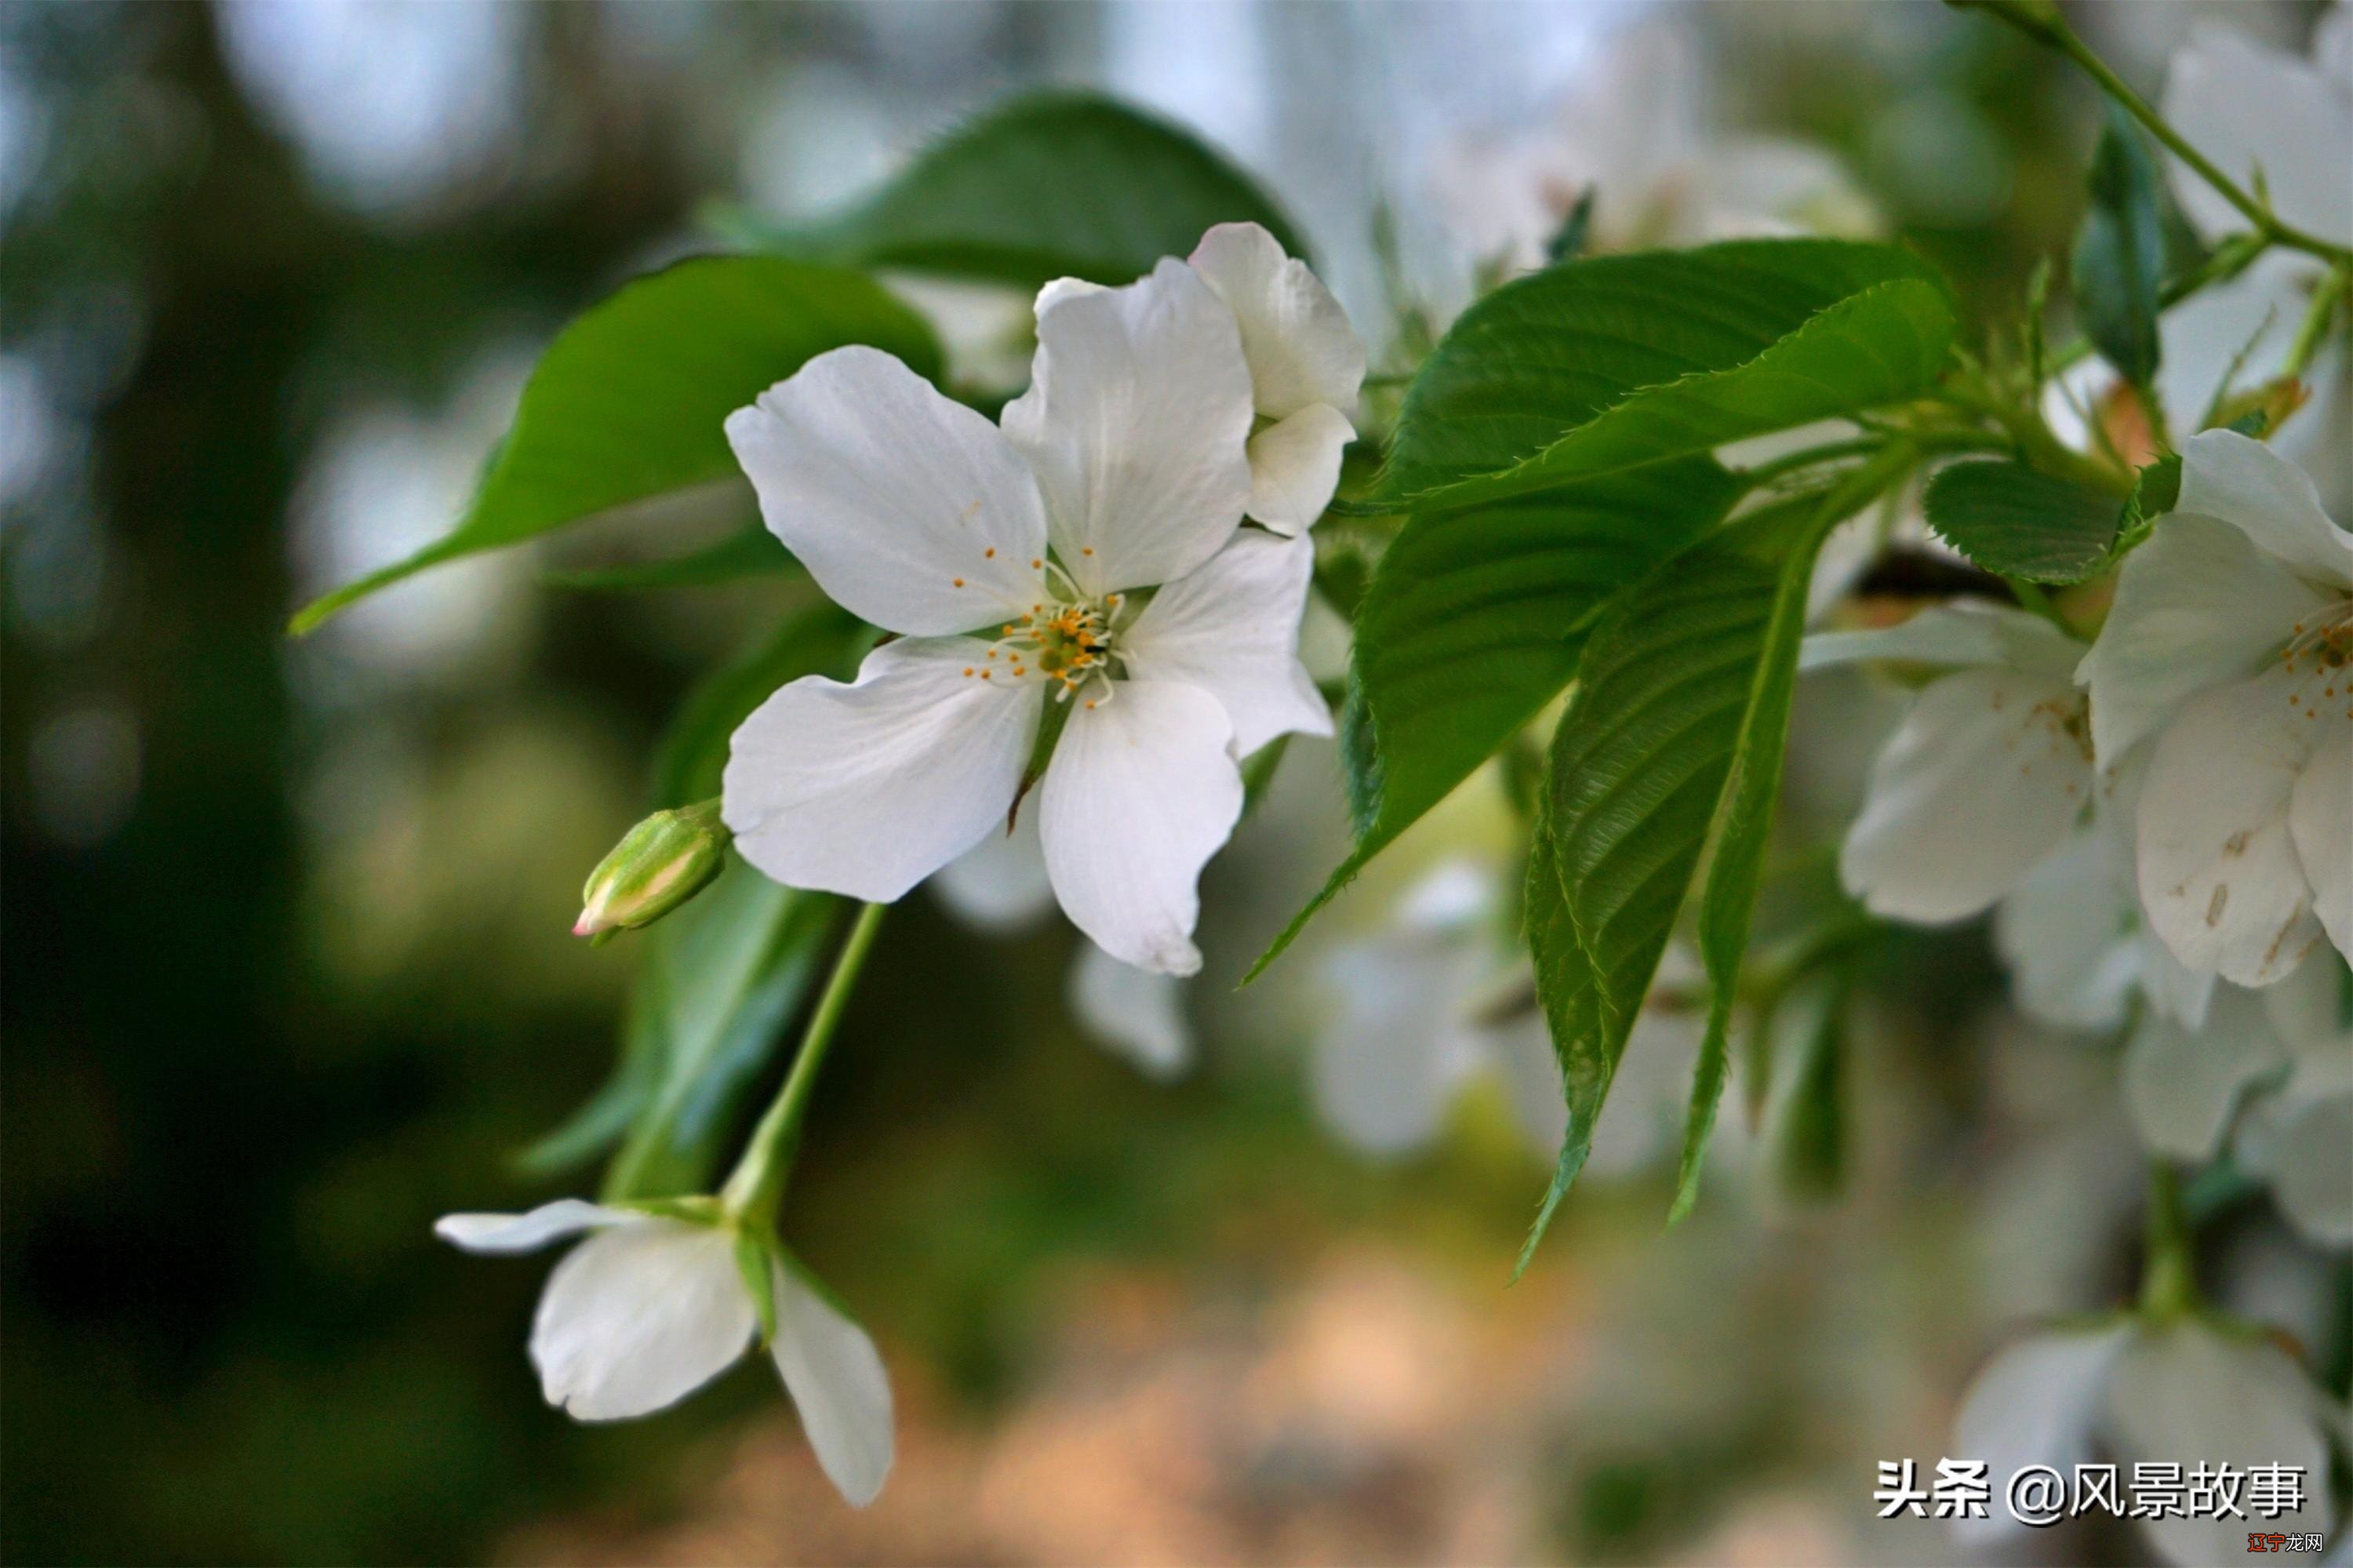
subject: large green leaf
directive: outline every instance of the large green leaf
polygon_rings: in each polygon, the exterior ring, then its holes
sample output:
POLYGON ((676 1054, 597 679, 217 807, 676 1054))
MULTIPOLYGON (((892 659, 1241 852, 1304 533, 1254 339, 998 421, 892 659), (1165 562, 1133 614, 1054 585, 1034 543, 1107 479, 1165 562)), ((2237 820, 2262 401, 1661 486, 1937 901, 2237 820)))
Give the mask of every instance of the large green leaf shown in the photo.
POLYGON ((1926 488, 1923 509, 1936 533, 1980 567, 1998 574, 2042 583, 2068 584, 2081 581, 2101 569, 2116 537, 2124 510, 2115 497, 2005 460, 1956 462, 1936 472, 1926 488))
POLYGON ((2158 320, 2165 245, 2160 185, 2156 166, 2128 114, 2111 103, 2106 126, 2097 146, 2089 179, 2091 202, 2078 231, 2072 255, 2072 283, 2086 337, 2129 382, 2146 387, 2158 368, 2160 355, 2158 320))
POLYGON ((822 601, 781 622, 768 637, 742 658, 708 676, 683 700, 655 755, 655 792, 657 804, 669 808, 707 800, 718 793, 733 733, 753 711, 786 683, 811 673, 848 679, 874 633, 830 601, 822 601))
POLYGON ((1350 692, 1342 720, 1342 747, 1357 841, 1351 854, 1258 963, 1263 967, 1370 858, 1457 786, 1563 691, 1575 673, 1585 637, 1611 595, 1677 552, 1721 520, 1739 492, 1738 484, 1711 460, 1698 459, 1604 478, 1485 507, 1412 517, 1384 556, 1357 617, 1350 692))
POLYGON ((1416 498, 1416 507, 1466 504, 1708 450, 1726 442, 1909 398, 1928 388, 1944 363, 1956 326, 1949 289, 1924 260, 1896 247, 1839 240, 1738 240, 1686 251, 1597 257, 1546 269, 1494 291, 1464 313, 1416 376, 1403 407, 1381 489, 1391 499, 1416 498))
POLYGON ((526 385, 515 419, 467 514, 451 533, 414 555, 317 599, 293 618, 292 630, 306 632, 351 602, 435 564, 524 541, 596 514, 693 487, 736 481, 739 474, 723 429, 726 416, 821 352, 863 343, 893 354, 927 377, 938 374, 939 350, 923 320, 869 280, 851 272, 766 256, 694 258, 632 281, 578 317, 551 344, 526 385))
POLYGON ((1694 1075, 1670 1224, 1683 1218, 1695 1200, 1699 1176, 1728 1067, 1731 1015, 1762 874, 1764 855, 1782 774, 1810 585, 1822 541, 1833 525, 1861 509, 1911 469, 1912 453, 1893 448, 1819 496, 1794 495, 1745 520, 1739 531, 1740 546, 1770 563, 1776 582, 1712 835, 1714 844, 1699 904, 1696 935, 1710 992, 1704 1036, 1694 1075))
POLYGON ((1531 854, 1525 917, 1541 1000, 1562 1071, 1569 1120, 1554 1180, 1522 1255, 1523 1266, 1584 1163, 1610 1083, 1699 862, 1743 727, 1777 587, 1772 570, 1723 543, 1708 543, 1622 592, 1588 644, 1577 672, 1577 687, 1552 741, 1531 854))
POLYGON ((607 1175, 602 1195, 607 1200, 674 1196, 710 1191, 732 1109, 744 1086, 772 1059, 785 1025, 805 998, 819 969, 837 900, 828 895, 786 888, 732 857, 730 866, 703 894, 647 932, 648 948, 630 1010, 622 1075, 630 1076, 630 1062, 657 1062, 659 1071, 638 1066, 633 1080, 644 1086, 627 1139, 607 1175))
POLYGON ((1302 240, 1268 197, 1234 164, 1176 125, 1107 98, 1082 92, 1047 92, 1016 100, 944 136, 860 206, 829 222, 767 231, 765 242, 791 251, 854 265, 895 267, 1036 287, 1064 275, 1119 285, 1149 271, 1161 258, 1189 255, 1207 228, 1227 221, 1253 221, 1270 229, 1293 257, 1305 255, 1302 240))

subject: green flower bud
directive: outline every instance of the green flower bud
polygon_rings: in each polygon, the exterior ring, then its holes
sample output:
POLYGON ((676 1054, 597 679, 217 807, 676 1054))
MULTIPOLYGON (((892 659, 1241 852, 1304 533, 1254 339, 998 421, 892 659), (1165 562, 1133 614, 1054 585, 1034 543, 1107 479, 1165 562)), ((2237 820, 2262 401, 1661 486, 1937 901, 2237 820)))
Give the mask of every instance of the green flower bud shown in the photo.
POLYGON ((593 871, 583 891, 584 908, 573 930, 575 935, 600 938, 617 930, 638 928, 659 919, 694 896, 720 873, 732 835, 721 821, 719 802, 715 800, 691 806, 657 812, 636 825, 593 871))

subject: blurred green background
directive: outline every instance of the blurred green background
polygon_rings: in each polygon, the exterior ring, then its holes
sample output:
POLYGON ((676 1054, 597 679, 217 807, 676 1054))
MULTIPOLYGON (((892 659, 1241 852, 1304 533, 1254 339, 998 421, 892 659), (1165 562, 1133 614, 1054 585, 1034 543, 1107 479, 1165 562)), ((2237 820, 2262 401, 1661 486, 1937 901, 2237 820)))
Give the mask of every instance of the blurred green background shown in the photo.
MULTIPOLYGON (((759 589, 620 599, 558 590, 519 556, 429 574, 298 644, 282 629, 298 602, 436 535, 456 513, 537 348, 567 316, 634 271, 700 247, 707 198, 809 210, 858 189, 921 138, 1016 84, 1078 80, 1144 99, 1230 150, 1299 215, 1367 335, 1388 334, 1370 237, 1377 203, 1400 214, 1410 278, 1440 308, 1465 287, 1424 170, 1446 139, 1534 120, 1629 27, 1665 27, 1707 66, 1712 118, 1822 139, 1984 313, 2013 308, 2032 261, 2064 246, 2096 117, 2088 94, 1987 24, 1930 5, 702 5, 11 4, 0 7, 0 652, 5 922, 0 1204, 0 1552, 12 1562, 1470 1560, 1938 1561, 1944 1540, 1867 1534, 1871 1454, 1937 1453, 1951 1396, 2010 1313, 2095 1300, 2129 1278, 2130 1159, 2052 1131, 2085 1053, 2030 1043, 2035 1088, 2010 1082, 1986 1035, 1997 983, 1975 933, 1894 946, 1861 1079, 1861 1153, 1844 1202, 1795 1215, 1733 1192, 1663 1240, 1657 1179, 1582 1193, 1526 1282, 1503 1285, 1546 1164, 1476 1102, 1437 1152, 1377 1166, 1331 1142, 1303 1106, 1294 1005, 1203 999, 1209 1068, 1160 1087, 1081 1039, 1061 1006, 1067 932, 985 940, 916 897, 893 920, 819 1095, 786 1232, 882 1340, 902 1405, 901 1469, 875 1510, 852 1520, 820 1486, 771 1383, 747 1372, 657 1420, 582 1429, 543 1407, 521 1349, 542 1266, 468 1260, 428 1239, 444 1211, 520 1207, 567 1187, 517 1173, 512 1155, 589 1096, 608 1072, 630 942, 592 951, 566 936, 581 876, 643 807, 648 748, 682 690, 775 615, 759 589), (2034 1215, 2058 1187, 2090 1216, 2034 1215)), ((1236 845, 1207 991, 1222 992, 1338 832, 1330 762, 1304 747, 1287 767, 1288 828, 1236 845)), ((2146 81, 2194 6, 2086 6, 2093 35, 2146 81)), ((2133 1543, 2094 1537, 2051 1549, 2114 1561, 2133 1543)), ((2256 1213, 2228 1245, 2284 1245, 2256 1213)), ((2300 37, 2299 9, 2235 18, 2300 37)))

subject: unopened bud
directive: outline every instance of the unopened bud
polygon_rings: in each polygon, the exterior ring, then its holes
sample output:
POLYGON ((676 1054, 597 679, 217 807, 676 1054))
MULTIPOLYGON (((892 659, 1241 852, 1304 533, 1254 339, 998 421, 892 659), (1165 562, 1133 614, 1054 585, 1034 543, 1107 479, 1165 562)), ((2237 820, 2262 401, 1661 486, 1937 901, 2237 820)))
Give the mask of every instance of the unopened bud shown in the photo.
POLYGON ((593 871, 583 891, 584 906, 573 934, 593 938, 651 924, 691 898, 720 874, 731 835, 720 819, 719 802, 714 800, 692 806, 657 812, 637 824, 593 871))

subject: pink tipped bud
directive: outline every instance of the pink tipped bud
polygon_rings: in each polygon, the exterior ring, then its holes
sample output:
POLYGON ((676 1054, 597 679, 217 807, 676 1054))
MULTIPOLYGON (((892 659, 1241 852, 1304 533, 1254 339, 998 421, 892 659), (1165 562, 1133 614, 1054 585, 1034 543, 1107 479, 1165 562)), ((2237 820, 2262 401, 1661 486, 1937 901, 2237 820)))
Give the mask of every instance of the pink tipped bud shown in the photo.
POLYGON ((583 892, 584 907, 573 929, 574 935, 602 940, 619 929, 634 929, 654 922, 693 897, 721 872, 731 835, 721 821, 716 800, 656 813, 638 823, 592 873, 583 892))

